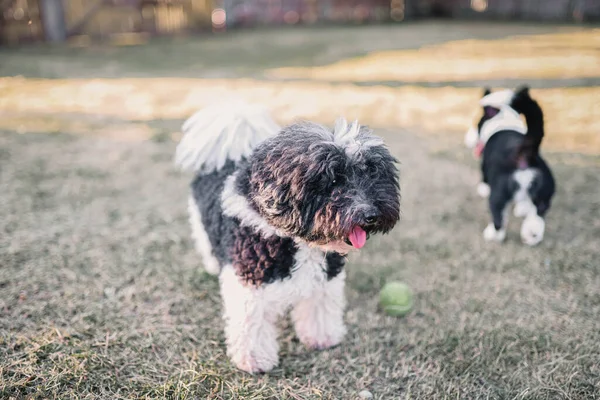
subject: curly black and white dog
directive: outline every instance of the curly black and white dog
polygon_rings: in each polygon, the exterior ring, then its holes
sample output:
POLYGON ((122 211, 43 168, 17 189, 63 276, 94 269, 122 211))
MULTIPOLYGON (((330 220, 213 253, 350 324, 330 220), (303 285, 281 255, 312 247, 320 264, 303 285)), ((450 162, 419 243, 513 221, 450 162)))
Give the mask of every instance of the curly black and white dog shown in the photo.
POLYGON ((396 161, 379 137, 366 127, 340 119, 332 130, 309 121, 279 128, 263 108, 239 103, 206 108, 193 115, 183 126, 183 137, 176 151, 176 162, 181 168, 195 171, 189 202, 189 209, 193 238, 206 270, 219 276, 223 303, 228 355, 238 368, 252 373, 270 370, 279 363, 276 320, 289 309, 299 339, 309 348, 322 349, 339 344, 346 331, 343 320, 344 306, 345 255, 351 250, 363 248, 370 234, 389 232, 400 218, 400 193, 396 161))
POLYGON ((544 218, 550 207, 555 190, 555 182, 550 169, 540 154, 540 147, 544 134, 544 122, 542 109, 531 96, 526 86, 515 91, 507 90, 495 92, 486 89, 480 103, 483 109, 483 114, 476 127, 470 128, 465 137, 465 144, 475 150, 475 155, 482 157, 481 167, 483 178, 477 189, 480 196, 488 198, 493 221, 485 229, 483 233, 485 239, 489 241, 503 241, 506 235, 507 215, 508 206, 513 200, 515 204, 513 213, 517 217, 524 217, 520 234, 523 242, 531 246, 538 244, 542 241, 545 229, 545 222, 544 218), (526 125, 522 122, 521 113, 525 118, 526 125))

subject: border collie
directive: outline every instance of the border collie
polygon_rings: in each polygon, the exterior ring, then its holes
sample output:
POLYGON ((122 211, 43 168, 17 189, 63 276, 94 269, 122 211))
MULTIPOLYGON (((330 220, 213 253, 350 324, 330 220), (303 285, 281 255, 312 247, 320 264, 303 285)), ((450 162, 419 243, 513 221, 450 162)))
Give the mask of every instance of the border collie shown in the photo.
POLYGON ((523 87, 515 91, 507 90, 495 92, 486 89, 480 103, 483 109, 483 113, 476 127, 470 128, 465 137, 465 144, 475 150, 475 155, 481 157, 482 182, 478 185, 477 190, 480 196, 488 198, 492 221, 483 232, 484 240, 501 242, 505 239, 509 204, 515 202, 514 216, 524 218, 520 233, 523 243, 533 246, 541 242, 544 236, 545 226, 545 216, 550 208, 555 189, 555 180, 549 167, 540 154, 540 147, 544 134, 544 122, 542 109, 535 100, 531 98, 528 87, 523 87), (524 115, 526 126, 522 120, 520 115, 524 115))

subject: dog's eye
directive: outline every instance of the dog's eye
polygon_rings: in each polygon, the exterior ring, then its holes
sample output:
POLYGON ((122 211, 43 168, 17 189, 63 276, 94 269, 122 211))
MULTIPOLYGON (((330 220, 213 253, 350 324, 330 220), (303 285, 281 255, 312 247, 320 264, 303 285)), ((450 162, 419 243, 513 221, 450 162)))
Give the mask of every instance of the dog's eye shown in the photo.
POLYGON ((328 178, 328 185, 332 187, 336 187, 344 183, 344 176, 343 176, 339 174, 335 174, 335 175, 328 178))

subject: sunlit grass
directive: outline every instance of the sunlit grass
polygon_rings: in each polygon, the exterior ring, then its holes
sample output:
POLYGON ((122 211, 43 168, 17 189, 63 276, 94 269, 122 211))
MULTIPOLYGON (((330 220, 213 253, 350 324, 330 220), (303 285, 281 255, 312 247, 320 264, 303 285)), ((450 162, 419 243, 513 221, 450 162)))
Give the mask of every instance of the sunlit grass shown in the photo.
MULTIPOLYGON (((282 124, 299 119, 309 119, 330 125, 340 115, 377 127, 398 128, 412 128, 419 132, 454 136, 456 141, 462 140, 462 135, 475 119, 480 89, 472 88, 370 87, 320 82, 266 82, 247 79, 213 80, 178 78, 155 78, 72 80, 42 80, 18 78, 0 78, 0 128, 21 131, 73 131, 90 129, 106 134, 102 127, 102 119, 117 119, 125 121, 147 121, 161 119, 185 119, 196 110, 219 99, 235 96, 267 105, 282 124), (88 116, 76 121, 63 115, 88 116)), ((600 153, 600 120, 597 116, 600 109, 600 87, 577 88, 534 89, 531 93, 541 102, 546 114, 547 136, 543 147, 554 150, 600 153)), ((146 128, 139 125, 131 130, 128 137, 146 139, 151 135, 146 128)), ((127 133, 111 132, 116 136, 127 133)))
POLYGON ((426 46, 416 50, 397 50, 374 52, 364 57, 343 60, 326 66, 296 68, 296 67, 274 69, 268 72, 269 76, 281 78, 298 78, 328 81, 372 81, 435 82, 507 78, 532 79, 545 79, 599 77, 600 73, 600 29, 574 32, 527 36, 519 36, 498 40, 466 40, 454 41, 432 46, 426 46))

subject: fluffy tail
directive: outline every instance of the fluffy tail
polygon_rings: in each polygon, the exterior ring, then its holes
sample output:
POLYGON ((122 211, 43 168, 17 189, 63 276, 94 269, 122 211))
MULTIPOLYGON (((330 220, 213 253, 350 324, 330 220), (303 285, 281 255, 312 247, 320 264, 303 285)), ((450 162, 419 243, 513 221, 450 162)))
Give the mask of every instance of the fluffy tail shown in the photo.
POLYGON ((200 110, 187 120, 182 127, 183 137, 176 149, 175 162, 181 169, 204 173, 208 173, 222 168, 228 160, 237 161, 249 156, 256 145, 279 132, 280 128, 272 119, 268 111, 261 106, 251 105, 238 101, 218 104, 200 110))
POLYGON ((511 107, 519 113, 524 115, 527 126, 527 131, 522 144, 519 150, 518 157, 530 164, 535 163, 544 134, 544 122, 543 111, 537 102, 530 97, 529 91, 529 87, 523 87, 516 91, 511 102, 511 107))

